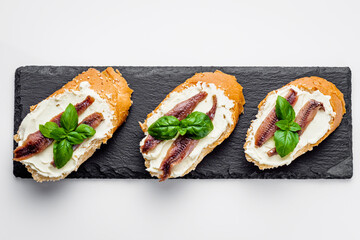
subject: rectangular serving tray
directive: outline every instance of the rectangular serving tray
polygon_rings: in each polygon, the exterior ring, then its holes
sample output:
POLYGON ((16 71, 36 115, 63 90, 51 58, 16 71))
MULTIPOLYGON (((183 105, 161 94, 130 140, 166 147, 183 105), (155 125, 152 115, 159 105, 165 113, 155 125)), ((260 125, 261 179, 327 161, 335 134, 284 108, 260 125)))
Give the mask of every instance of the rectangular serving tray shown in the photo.
MULTIPOLYGON (((320 178, 351 178, 353 173, 351 90, 351 70, 346 67, 133 67, 115 66, 122 74, 134 92, 132 96, 133 104, 126 122, 116 131, 113 137, 75 172, 69 175, 68 178, 151 178, 150 174, 145 170, 144 161, 139 151, 139 142, 144 137, 138 123, 143 121, 146 117, 165 97, 174 88, 196 73, 209 71, 220 70, 228 74, 234 75, 243 87, 246 101, 244 114, 240 116, 239 121, 234 131, 229 138, 207 155, 194 171, 185 176, 185 178, 199 178, 203 179, 222 178, 289 178, 293 179, 320 178), (268 92, 279 88, 291 81, 304 76, 317 76, 325 78, 333 83, 343 92, 346 104, 346 112, 340 126, 326 139, 318 147, 295 160, 292 164, 275 169, 261 171, 251 163, 247 162, 244 155, 243 147, 248 127, 257 114, 257 106, 261 100, 265 98, 268 92)), ((89 67, 58 66, 28 66, 17 68, 15 76, 15 101, 14 134, 15 134, 22 120, 29 112, 29 107, 36 104, 44 99, 89 67)), ((27 178, 31 177, 22 164, 18 162, 14 162, 13 172, 16 177, 27 178)), ((93 67, 101 71, 106 67, 93 67)), ((14 148, 18 145, 14 141, 14 148)))

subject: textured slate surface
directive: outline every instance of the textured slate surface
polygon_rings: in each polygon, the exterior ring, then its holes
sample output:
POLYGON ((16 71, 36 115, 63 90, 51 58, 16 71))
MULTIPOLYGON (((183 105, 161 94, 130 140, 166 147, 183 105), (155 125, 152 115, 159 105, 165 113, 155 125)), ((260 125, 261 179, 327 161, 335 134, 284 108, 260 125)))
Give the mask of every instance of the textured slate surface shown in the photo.
MULTIPOLYGON (((236 128, 230 137, 219 146, 198 165, 197 169, 186 176, 186 178, 295 178, 299 179, 310 178, 351 178, 353 170, 351 103, 351 73, 350 68, 317 67, 177 67, 115 67, 118 68, 134 91, 132 99, 134 103, 126 123, 118 129, 113 138, 80 167, 78 171, 71 174, 68 178, 151 178, 144 168, 144 162, 138 148, 139 142, 143 136, 137 121, 143 121, 148 113, 156 107, 171 90, 197 72, 212 71, 218 69, 226 73, 234 75, 244 88, 244 94, 246 99, 245 114, 241 115, 236 128), (338 129, 313 151, 307 153, 296 160, 291 165, 272 170, 261 171, 251 163, 246 162, 243 151, 243 146, 247 130, 251 120, 255 118, 258 103, 264 98, 269 91, 279 88, 292 80, 305 76, 320 76, 334 83, 344 94, 347 112, 338 129)), ((29 107, 39 102, 55 91, 78 74, 88 69, 88 67, 62 67, 40 66, 28 66, 18 68, 15 75, 15 110, 14 133, 16 132, 22 120, 29 111, 29 107)), ((14 176, 28 178, 31 176, 20 163, 14 162, 14 176)), ((95 67, 100 71, 106 67, 95 67)))

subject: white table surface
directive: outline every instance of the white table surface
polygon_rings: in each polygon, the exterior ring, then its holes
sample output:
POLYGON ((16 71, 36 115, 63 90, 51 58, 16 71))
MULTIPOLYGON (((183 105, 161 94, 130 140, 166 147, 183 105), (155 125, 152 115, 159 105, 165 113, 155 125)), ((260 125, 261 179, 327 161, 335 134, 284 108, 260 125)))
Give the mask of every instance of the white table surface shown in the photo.
POLYGON ((0 0, 0 58, 2 114, 1 122, 0 203, 0 239, 52 239, 287 239, 360 239, 359 221, 360 217, 359 139, 359 115, 360 29, 359 1, 325 1, 303 0, 293 4, 288 1, 216 1, 208 2, 182 1, 170 3, 170 1, 45 1, 9 1, 0 0), (66 180, 60 182, 38 184, 31 180, 16 179, 12 174, 12 148, 14 89, 14 73, 16 68, 25 65, 95 65, 196 66, 200 65, 249 66, 348 66, 352 69, 354 144, 354 177, 350 180, 178 180, 159 183, 155 180, 66 180))

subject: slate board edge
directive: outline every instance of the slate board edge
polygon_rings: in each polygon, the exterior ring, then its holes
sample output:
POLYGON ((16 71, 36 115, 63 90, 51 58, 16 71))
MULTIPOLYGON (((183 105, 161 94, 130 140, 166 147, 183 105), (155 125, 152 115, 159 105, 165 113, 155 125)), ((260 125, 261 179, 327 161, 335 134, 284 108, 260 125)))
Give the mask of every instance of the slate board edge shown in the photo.
MULTIPOLYGON (((333 69, 342 69, 347 70, 348 78, 347 77, 349 91, 347 95, 349 100, 347 102, 347 114, 349 114, 349 118, 350 122, 349 126, 350 130, 350 157, 349 162, 351 170, 345 177, 341 177, 325 175, 319 175, 310 179, 313 179, 350 179, 353 175, 353 161, 352 126, 351 87, 351 71, 350 67, 329 67, 319 66, 315 67, 305 66, 298 67, 290 66, 226 66, 112 66, 115 68, 120 68, 124 67, 129 68, 172 68, 176 67, 183 68, 217 68, 221 70, 223 68, 266 68, 271 69, 276 68, 280 68, 284 69, 289 68, 304 68, 333 69)), ((42 67, 68 67, 72 68, 84 67, 88 68, 88 66, 54 66, 50 65, 44 66, 31 65, 27 66, 22 66, 16 69, 15 76, 15 105, 20 106, 20 112, 14 112, 14 134, 17 132, 16 125, 19 126, 21 119, 17 117, 19 113, 21 117, 22 108, 21 101, 19 94, 21 86, 20 83, 20 75, 22 70, 31 67, 37 68, 42 67)), ((256 177, 258 178, 250 177, 231 177, 233 176, 225 177, 221 176, 205 178, 195 177, 188 178, 190 177, 185 176, 184 179, 308 179, 307 176, 294 178, 290 176, 285 177, 271 176, 264 175, 263 177, 256 177)), ((113 177, 91 177, 91 179, 114 179, 113 177)), ((94 68, 104 69, 108 66, 91 66, 94 68)), ((147 177, 142 177, 136 177, 131 179, 150 179, 147 177)), ((116 177, 119 179, 129 179, 125 176, 123 177, 116 177)), ((71 177, 74 178, 89 178, 87 177, 71 177)), ((14 140, 14 149, 17 143, 14 140)), ((14 175, 19 178, 14 170, 14 175)), ((28 177, 20 177, 21 178, 30 178, 28 177)))

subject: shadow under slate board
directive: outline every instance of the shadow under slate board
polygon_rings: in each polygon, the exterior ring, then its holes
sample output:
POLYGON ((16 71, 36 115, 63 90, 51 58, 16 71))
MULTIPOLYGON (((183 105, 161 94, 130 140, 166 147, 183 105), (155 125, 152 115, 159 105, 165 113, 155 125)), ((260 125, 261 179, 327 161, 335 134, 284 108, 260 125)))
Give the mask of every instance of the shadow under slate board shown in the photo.
MULTIPOLYGON (((353 173, 351 91, 351 72, 349 68, 341 67, 131 67, 117 66, 120 72, 134 91, 132 97, 133 103, 126 122, 116 131, 113 137, 75 172, 69 175, 68 178, 152 178, 146 171, 143 158, 139 151, 139 141, 144 137, 138 123, 143 121, 146 117, 165 97, 173 89, 197 72, 213 71, 217 69, 229 74, 234 75, 242 86, 246 101, 244 114, 240 116, 238 124, 231 136, 220 145, 201 162, 195 170, 184 177, 205 179, 218 178, 290 178, 294 179, 317 178, 351 178, 353 173), (297 159, 290 165, 271 170, 261 171, 251 163, 247 162, 244 155, 243 147, 248 127, 257 114, 257 104, 271 91, 279 88, 291 81, 304 76, 317 76, 325 78, 333 83, 343 92, 346 104, 346 112, 340 126, 324 141, 312 151, 305 154, 297 159)), ((14 133, 16 132, 22 120, 29 112, 29 107, 41 101, 79 74, 90 67, 84 67, 27 66, 18 68, 15 75, 15 110, 14 133)), ((22 164, 15 161, 13 172, 16 177, 27 178, 31 177, 22 164)), ((94 67, 101 71, 106 67, 94 67)))

